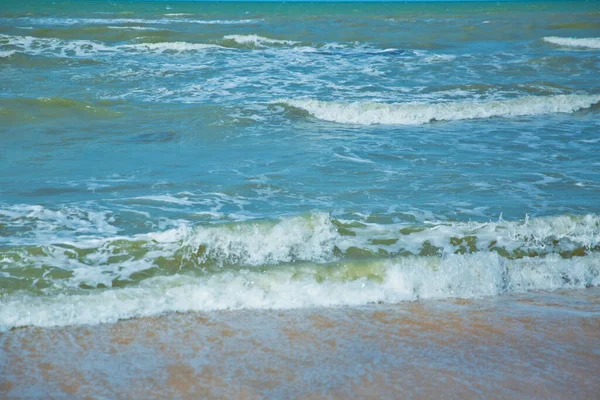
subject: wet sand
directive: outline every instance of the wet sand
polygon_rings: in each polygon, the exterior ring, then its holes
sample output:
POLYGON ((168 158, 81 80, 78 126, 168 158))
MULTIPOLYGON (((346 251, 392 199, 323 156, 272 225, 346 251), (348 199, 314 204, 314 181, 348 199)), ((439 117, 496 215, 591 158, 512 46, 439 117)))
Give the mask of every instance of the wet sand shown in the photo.
POLYGON ((0 399, 45 398, 87 399, 98 398, 130 399, 135 398, 343 399, 348 398, 557 398, 586 399, 599 398, 600 387, 600 287, 587 290, 521 294, 474 300, 424 301, 394 305, 374 305, 358 308, 309 309, 280 311, 234 311, 207 313, 174 314, 93 326, 74 326, 48 329, 36 328, 16 329, 0 335, 0 399))

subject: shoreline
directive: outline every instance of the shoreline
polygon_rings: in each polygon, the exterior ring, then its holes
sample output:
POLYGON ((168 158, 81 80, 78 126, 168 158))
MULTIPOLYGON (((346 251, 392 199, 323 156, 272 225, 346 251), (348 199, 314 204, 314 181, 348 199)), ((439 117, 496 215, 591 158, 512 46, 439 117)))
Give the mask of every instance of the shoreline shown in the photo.
POLYGON ((111 324, 49 328, 26 327, 0 334, 1 358, 6 361, 0 371, 0 394, 8 399, 54 397, 67 398, 136 398, 150 396, 170 398, 374 398, 396 396, 408 397, 565 398, 586 398, 598 392, 600 383, 596 373, 600 368, 600 287, 581 290, 527 293, 472 300, 421 301, 391 305, 377 304, 359 307, 283 310, 247 310, 173 314, 121 321, 111 324))

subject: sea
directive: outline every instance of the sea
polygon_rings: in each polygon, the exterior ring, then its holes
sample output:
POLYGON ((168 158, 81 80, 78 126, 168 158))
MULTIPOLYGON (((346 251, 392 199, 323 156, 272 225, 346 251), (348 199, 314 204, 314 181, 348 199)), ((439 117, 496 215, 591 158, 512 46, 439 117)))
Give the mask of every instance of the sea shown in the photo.
POLYGON ((533 398, 592 398, 600 391, 600 83, 600 1, 429 2, 259 2, 2 0, 0 6, 0 376, 0 398, 143 398, 150 393, 163 398, 424 398, 438 397, 533 398))

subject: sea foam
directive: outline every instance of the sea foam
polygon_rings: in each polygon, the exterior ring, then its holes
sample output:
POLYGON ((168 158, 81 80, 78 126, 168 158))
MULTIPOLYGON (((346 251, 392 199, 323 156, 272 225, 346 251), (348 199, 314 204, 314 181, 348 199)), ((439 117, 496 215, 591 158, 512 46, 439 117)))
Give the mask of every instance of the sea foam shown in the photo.
POLYGON ((174 52, 178 53, 182 52, 199 51, 209 49, 223 49, 223 47, 219 45, 198 43, 178 42, 161 42, 159 43, 144 43, 118 46, 117 49, 123 49, 146 52, 154 52, 158 53, 169 52, 174 52))
POLYGON ((483 102, 407 103, 380 103, 367 101, 363 102, 331 102, 308 99, 290 99, 278 100, 278 104, 302 110, 316 118, 326 121, 348 124, 366 125, 379 124, 417 125, 437 121, 447 121, 477 119, 496 117, 509 117, 548 114, 553 113, 570 113, 590 107, 600 102, 600 95, 556 95, 554 96, 530 96, 513 99, 483 102))
POLYGON ((15 52, 20 52, 33 55, 59 55, 63 57, 88 57, 103 54, 112 54, 125 52, 142 53, 177 53, 203 51, 209 49, 224 49, 224 47, 218 45, 212 44, 181 42, 167 42, 127 44, 112 46, 97 41, 83 40, 64 40, 56 38, 42 38, 27 36, 13 36, 0 34, 0 40, 5 41, 4 45, 14 48, 10 50, 11 55, 15 52))
POLYGON ((289 40, 281 40, 264 37, 253 34, 254 35, 226 35, 223 39, 227 40, 231 40, 239 44, 251 44, 257 46, 262 46, 266 44, 291 45, 297 44, 300 42, 289 40))
POLYGON ((553 44, 561 46, 570 47, 579 47, 595 49, 600 49, 600 38, 578 38, 556 37, 544 37, 544 41, 553 44))

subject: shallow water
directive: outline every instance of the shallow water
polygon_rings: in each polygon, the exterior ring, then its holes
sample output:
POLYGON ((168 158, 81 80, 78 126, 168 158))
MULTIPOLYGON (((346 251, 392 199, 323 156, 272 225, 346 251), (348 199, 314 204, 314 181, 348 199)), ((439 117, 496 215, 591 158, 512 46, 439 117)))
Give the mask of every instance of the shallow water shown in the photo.
POLYGON ((577 399, 594 398, 600 388, 597 372, 600 367, 600 291, 593 289, 507 295, 477 300, 425 301, 395 305, 374 305, 352 308, 309 309, 278 311, 231 311, 177 314, 91 326, 75 326, 46 329, 31 327, 13 330, 0 336, 0 389, 7 398, 35 398, 39 397, 82 398, 87 396, 124 399, 150 396, 164 398, 387 398, 518 398, 577 399))
POLYGON ((576 289, 600 285, 600 144, 599 10, 595 2, 320 4, 97 2, 11 2, 3 3, 0 19, 0 328, 100 323, 172 312, 350 306, 431 299, 474 298, 535 290, 576 289))

